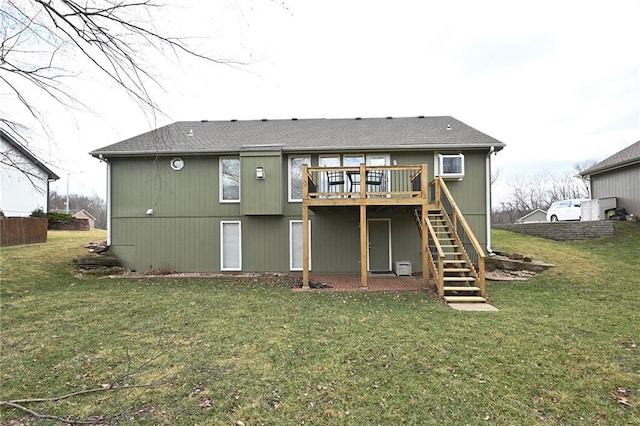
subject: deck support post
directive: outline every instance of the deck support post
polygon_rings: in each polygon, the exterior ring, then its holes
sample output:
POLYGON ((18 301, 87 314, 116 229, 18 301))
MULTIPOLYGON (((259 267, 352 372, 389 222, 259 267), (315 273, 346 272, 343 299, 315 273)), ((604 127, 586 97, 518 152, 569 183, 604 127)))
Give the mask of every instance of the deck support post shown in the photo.
POLYGON ((302 170, 303 186, 302 220, 303 248, 302 246, 303 254, 303 265, 302 290, 310 290, 309 281, 309 267, 310 263, 309 254, 309 235, 308 206, 307 201, 309 197, 308 190, 308 182, 309 178, 307 169, 307 165, 303 164, 302 170))
POLYGON ((360 250, 361 254, 360 258, 361 268, 361 289, 368 289, 367 272, 367 260, 368 256, 367 235, 367 219, 366 206, 364 203, 360 205, 360 250))

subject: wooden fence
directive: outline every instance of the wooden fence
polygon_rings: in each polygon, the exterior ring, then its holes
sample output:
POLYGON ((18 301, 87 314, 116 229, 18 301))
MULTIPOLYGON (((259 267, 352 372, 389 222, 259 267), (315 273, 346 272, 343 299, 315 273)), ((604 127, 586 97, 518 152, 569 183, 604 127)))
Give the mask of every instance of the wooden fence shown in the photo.
POLYGON ((47 218, 5 217, 0 217, 0 247, 39 243, 43 243, 47 242, 47 218))

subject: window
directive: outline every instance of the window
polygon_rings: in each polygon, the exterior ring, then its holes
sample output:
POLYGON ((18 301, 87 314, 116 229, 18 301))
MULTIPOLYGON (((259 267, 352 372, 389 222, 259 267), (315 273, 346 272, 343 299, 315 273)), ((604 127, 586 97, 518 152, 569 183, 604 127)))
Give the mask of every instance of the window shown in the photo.
MULTIPOLYGON (((357 170, 362 163, 368 166, 385 166, 390 164, 390 154, 356 154, 345 154, 341 157, 338 155, 324 155, 319 157, 319 167, 348 167, 350 170, 346 172, 342 178, 338 177, 333 180, 339 183, 332 186, 328 175, 324 173, 319 176, 319 192, 355 192, 359 191, 360 185, 360 177, 357 170)), ((377 172, 380 176, 376 185, 368 185, 367 191, 386 191, 389 186, 389 180, 390 176, 388 171, 377 172)))
MULTIPOLYGON (((290 271, 299 271, 303 269, 303 222, 300 220, 290 220, 290 271)), ((311 221, 309 221, 309 267, 311 270, 311 221)))
POLYGON ((220 160, 220 202, 240 202, 240 161, 239 157, 222 157, 220 160))
POLYGON ((343 166, 348 167, 358 166, 363 163, 365 163, 364 156, 361 154, 348 154, 343 156, 343 166))
POLYGON ((220 243, 221 247, 220 251, 221 255, 220 263, 222 271, 237 271, 241 270, 242 266, 241 221, 222 221, 220 233, 221 237, 220 243))
POLYGON ((438 164, 439 176, 444 178, 463 179, 465 171, 464 168, 464 154, 438 154, 438 164))
POLYGON ((309 156, 291 156, 289 159, 289 180, 288 184, 289 194, 289 202, 298 202, 302 201, 302 166, 305 164, 310 166, 311 161, 309 156))
POLYGON ((170 161, 170 165, 173 170, 177 171, 181 170, 184 166, 184 160, 181 160, 183 159, 179 157, 175 157, 170 161))

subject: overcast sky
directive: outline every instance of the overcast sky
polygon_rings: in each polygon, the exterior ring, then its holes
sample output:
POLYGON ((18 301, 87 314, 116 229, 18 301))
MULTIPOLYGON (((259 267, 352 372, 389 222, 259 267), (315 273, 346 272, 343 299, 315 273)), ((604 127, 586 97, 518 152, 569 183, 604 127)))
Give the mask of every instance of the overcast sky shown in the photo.
POLYGON ((563 173, 572 169, 574 163, 591 159, 601 160, 640 139, 640 1, 445 1, 305 0, 280 2, 267 0, 173 1, 177 5, 153 20, 157 30, 173 35, 190 37, 187 42, 201 53, 245 63, 236 67, 218 65, 190 58, 148 56, 149 64, 165 91, 153 91, 166 116, 149 117, 100 75, 80 67, 80 78, 68 83, 91 111, 54 109, 49 139, 34 137, 34 149, 63 178, 52 187, 65 194, 68 173, 70 192, 105 195, 105 167, 87 152, 177 120, 385 117, 389 116, 450 115, 508 144, 494 159, 494 167, 500 170, 495 198, 499 200, 508 193, 508 182, 516 176, 563 173))

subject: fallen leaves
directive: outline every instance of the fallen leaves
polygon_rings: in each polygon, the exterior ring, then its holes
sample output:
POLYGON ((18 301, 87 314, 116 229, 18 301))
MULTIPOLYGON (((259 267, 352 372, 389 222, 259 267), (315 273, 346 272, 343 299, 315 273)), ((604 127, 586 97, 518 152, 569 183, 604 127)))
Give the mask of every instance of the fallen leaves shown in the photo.
POLYGON ((628 397, 629 396, 631 392, 625 388, 619 387, 618 387, 615 392, 611 394, 611 395, 615 401, 619 404, 627 406, 632 406, 629 402, 628 397))

